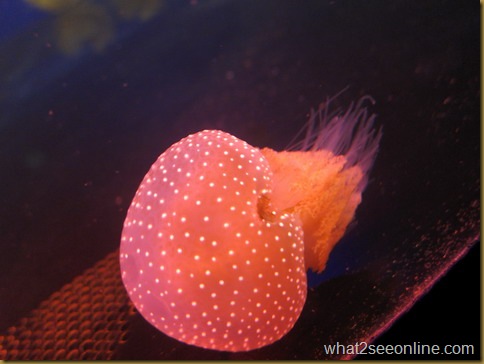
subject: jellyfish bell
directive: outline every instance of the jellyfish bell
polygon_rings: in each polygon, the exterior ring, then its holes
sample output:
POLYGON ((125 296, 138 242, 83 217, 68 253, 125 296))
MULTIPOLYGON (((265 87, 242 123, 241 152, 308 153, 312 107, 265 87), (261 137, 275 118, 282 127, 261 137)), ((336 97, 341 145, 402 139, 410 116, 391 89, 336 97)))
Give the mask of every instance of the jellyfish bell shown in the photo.
POLYGON ((270 167, 259 150, 229 134, 215 130, 207 130, 189 136, 176 143, 160 156, 143 180, 129 209, 123 230, 120 255, 122 278, 131 299, 142 315, 161 331, 181 341, 206 348, 230 351, 242 351, 261 347, 277 340, 290 330, 299 316, 306 298, 306 277, 304 265, 303 233, 295 216, 287 213, 270 213, 270 219, 264 219, 259 216, 261 201, 270 194, 271 174, 270 167))
POLYGON ((289 151, 276 152, 268 148, 259 149, 223 131, 206 130, 190 135, 174 144, 157 159, 142 181, 129 208, 123 229, 120 250, 120 263, 123 282, 133 303, 145 319, 164 333, 183 342, 205 348, 226 351, 247 351, 268 345, 280 339, 294 326, 304 306, 307 291, 306 270, 322 271, 331 250, 344 233, 361 199, 361 193, 366 185, 368 172, 375 157, 381 133, 373 130, 374 115, 369 117, 363 104, 368 98, 362 98, 343 113, 329 113, 326 107, 314 112, 306 126, 306 137, 289 151))

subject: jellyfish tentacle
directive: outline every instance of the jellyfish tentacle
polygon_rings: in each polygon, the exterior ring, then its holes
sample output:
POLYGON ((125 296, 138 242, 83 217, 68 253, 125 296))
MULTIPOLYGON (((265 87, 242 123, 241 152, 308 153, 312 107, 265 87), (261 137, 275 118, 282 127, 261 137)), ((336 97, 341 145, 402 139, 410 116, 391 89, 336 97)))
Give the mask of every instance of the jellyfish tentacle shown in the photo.
POLYGON ((306 267, 319 272, 324 268, 330 252, 346 231, 361 200, 361 194, 366 187, 368 180, 368 174, 375 160, 383 129, 374 127, 376 115, 369 113, 366 103, 375 104, 375 100, 369 95, 365 95, 351 103, 343 112, 341 108, 332 108, 331 103, 335 97, 329 99, 322 103, 317 111, 311 110, 309 119, 299 134, 305 133, 305 137, 286 151, 278 152, 265 148, 261 150, 268 160, 274 175, 274 186, 272 195, 274 207, 282 211, 290 211, 301 217, 304 234, 306 267))

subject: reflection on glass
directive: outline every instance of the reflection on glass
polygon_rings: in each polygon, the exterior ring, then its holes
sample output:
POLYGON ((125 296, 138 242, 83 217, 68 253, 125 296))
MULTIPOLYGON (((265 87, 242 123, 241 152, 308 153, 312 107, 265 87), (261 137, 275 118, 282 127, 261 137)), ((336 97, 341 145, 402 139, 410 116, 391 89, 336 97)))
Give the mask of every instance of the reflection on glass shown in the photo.
POLYGON ((141 0, 137 1, 123 0, 97 1, 81 0, 24 0, 31 5, 55 15, 53 30, 57 40, 56 44, 61 52, 67 55, 76 55, 85 45, 98 52, 102 52, 114 38, 118 24, 123 21, 146 21, 155 16, 162 6, 162 0, 141 0))

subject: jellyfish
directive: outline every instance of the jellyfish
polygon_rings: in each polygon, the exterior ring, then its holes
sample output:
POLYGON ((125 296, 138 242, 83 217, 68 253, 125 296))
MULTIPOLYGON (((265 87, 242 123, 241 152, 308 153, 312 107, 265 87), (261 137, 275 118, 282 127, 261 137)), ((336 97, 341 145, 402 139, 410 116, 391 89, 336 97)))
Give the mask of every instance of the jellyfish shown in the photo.
POLYGON ((365 103, 374 101, 370 96, 364 96, 345 110, 328 108, 332 98, 312 112, 303 130, 305 137, 284 151, 277 152, 269 148, 257 148, 228 133, 218 130, 204 130, 188 136, 174 144, 158 157, 142 181, 128 210, 122 233, 120 249, 120 263, 122 279, 129 296, 139 312, 148 322, 167 335, 185 343, 209 349, 232 352, 253 350, 273 343, 290 331, 301 314, 307 295, 307 270, 322 271, 334 246, 342 237, 353 218, 368 180, 368 175, 378 150, 382 131, 374 128, 375 115, 369 115, 365 103))

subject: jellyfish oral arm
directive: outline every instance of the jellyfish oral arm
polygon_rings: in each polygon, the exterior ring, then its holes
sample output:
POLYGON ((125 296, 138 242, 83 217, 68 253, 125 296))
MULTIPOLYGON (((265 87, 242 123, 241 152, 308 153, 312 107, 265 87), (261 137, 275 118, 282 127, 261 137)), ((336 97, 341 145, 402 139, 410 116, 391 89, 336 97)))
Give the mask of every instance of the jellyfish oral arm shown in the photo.
POLYGON ((330 253, 334 246, 344 234, 348 225, 352 220, 356 209, 361 200, 361 194, 358 187, 363 177, 361 169, 357 166, 345 169, 346 159, 342 156, 335 156, 331 152, 324 150, 312 152, 276 152, 265 147, 261 152, 267 159, 273 174, 273 185, 271 201, 276 211, 290 211, 300 218, 304 232, 305 260, 306 269, 311 269, 319 273, 324 269, 330 253))

